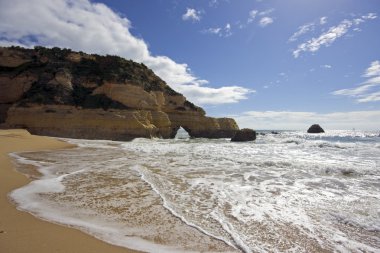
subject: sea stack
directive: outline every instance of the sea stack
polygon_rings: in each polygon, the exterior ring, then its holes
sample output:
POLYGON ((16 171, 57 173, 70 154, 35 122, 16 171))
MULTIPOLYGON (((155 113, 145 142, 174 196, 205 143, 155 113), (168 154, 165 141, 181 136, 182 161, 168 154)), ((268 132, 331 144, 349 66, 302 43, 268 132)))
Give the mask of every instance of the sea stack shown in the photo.
POLYGON ((233 142, 239 142, 252 141, 256 139, 256 131, 255 131, 251 129, 246 128, 238 131, 236 133, 231 140, 233 142))
POLYGON ((314 124, 306 131, 309 133, 323 133, 325 132, 323 128, 318 124, 314 124))
POLYGON ((174 138, 178 129, 182 127, 188 132, 191 137, 214 138, 232 138, 239 128, 234 119, 228 118, 216 118, 208 117, 203 109, 190 102, 181 94, 171 88, 150 69, 142 63, 138 63, 116 56, 103 56, 72 51, 68 49, 36 47, 32 50, 19 47, 0 47, 0 122, 3 128, 21 128, 26 129, 32 134, 71 138, 90 139, 105 139, 122 141, 140 137, 174 138))

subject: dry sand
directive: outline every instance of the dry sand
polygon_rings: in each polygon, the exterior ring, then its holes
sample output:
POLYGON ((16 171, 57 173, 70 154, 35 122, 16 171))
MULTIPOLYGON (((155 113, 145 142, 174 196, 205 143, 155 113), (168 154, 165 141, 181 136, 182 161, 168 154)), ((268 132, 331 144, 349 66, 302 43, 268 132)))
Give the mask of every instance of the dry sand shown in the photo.
POLYGON ((11 160, 7 153, 14 152, 69 148, 73 146, 53 138, 30 135, 26 130, 0 130, 0 253, 28 253, 32 252, 47 253, 57 252, 66 253, 76 252, 85 253, 108 252, 106 253, 133 252, 137 252, 127 249, 111 245, 96 239, 78 230, 53 224, 36 218, 29 213, 18 211, 14 205, 9 200, 7 196, 9 192, 26 184, 31 181, 27 177, 15 171, 11 160))

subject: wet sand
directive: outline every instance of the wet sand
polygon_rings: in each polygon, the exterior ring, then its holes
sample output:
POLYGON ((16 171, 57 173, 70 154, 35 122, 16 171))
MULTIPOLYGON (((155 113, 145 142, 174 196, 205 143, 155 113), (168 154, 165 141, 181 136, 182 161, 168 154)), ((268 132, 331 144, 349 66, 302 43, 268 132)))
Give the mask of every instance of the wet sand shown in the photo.
POLYGON ((138 252, 131 250, 111 245, 88 235, 78 230, 50 223, 36 218, 28 213, 18 211, 15 206, 10 201, 7 196, 9 192, 30 182, 30 179, 15 170, 8 153, 26 151, 34 151, 69 148, 74 146, 53 138, 30 135, 26 130, 16 130, 0 130, 0 253, 15 253, 38 252, 42 253, 61 252, 68 253, 72 252, 91 253, 100 252, 115 253, 138 252))

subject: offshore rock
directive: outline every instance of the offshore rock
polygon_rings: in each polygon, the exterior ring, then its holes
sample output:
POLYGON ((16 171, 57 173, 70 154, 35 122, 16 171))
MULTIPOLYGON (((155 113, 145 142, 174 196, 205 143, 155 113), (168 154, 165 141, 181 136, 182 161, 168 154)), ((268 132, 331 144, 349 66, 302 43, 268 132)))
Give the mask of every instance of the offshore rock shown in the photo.
POLYGON ((309 133, 323 133, 325 132, 319 124, 314 124, 306 131, 309 133))
POLYGON ((255 131, 251 129, 246 128, 238 131, 236 133, 231 140, 233 142, 239 142, 252 141, 256 139, 256 131, 255 131))
POLYGON ((178 129, 182 127, 193 137, 216 138, 232 138, 239 129, 234 119, 206 117, 204 110, 188 101, 183 95, 173 90, 151 70, 144 65, 115 56, 107 56, 91 55, 80 52, 74 52, 69 49, 35 47, 34 49, 26 49, 18 47, 4 48, 0 46, 0 123, 9 128, 24 128, 35 134, 63 137, 93 139, 130 140, 139 137, 147 137, 174 138, 178 129))

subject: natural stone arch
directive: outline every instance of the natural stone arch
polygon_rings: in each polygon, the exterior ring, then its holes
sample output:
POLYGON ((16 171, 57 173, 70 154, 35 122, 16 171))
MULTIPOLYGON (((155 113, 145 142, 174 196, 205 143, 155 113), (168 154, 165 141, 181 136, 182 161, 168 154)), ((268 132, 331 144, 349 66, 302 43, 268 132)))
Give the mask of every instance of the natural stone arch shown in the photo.
POLYGON ((181 126, 177 129, 175 137, 173 138, 178 139, 187 139, 191 137, 190 133, 183 127, 181 126))

